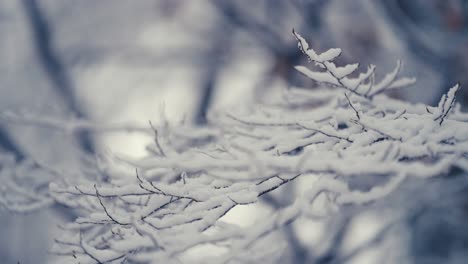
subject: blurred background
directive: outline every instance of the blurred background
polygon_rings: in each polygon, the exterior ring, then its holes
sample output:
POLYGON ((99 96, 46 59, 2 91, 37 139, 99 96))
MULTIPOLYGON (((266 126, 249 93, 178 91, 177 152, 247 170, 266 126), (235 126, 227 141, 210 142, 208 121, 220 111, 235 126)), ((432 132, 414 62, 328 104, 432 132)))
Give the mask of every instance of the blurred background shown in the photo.
MULTIPOLYGON (((363 70, 369 62, 377 65, 377 78, 392 69, 399 58, 404 61, 403 75, 417 77, 416 86, 391 95, 415 102, 436 104, 442 95, 458 80, 464 87, 468 82, 468 1, 460 0, 274 0, 242 1, 124 0, 1 0, 0 5, 0 112, 30 113, 39 116, 63 119, 83 118, 96 123, 129 122, 146 126, 149 120, 157 124, 162 110, 170 122, 184 121, 199 125, 207 124, 206 112, 274 100, 286 86, 311 88, 315 85, 293 70, 295 65, 307 63, 291 33, 292 27, 306 38, 317 52, 337 46, 344 51, 338 63, 360 62, 363 70)), ((19 164, 27 157, 68 170, 82 167, 85 157, 104 151, 139 157, 146 154, 145 147, 152 139, 137 133, 120 133, 91 134, 86 132, 70 135, 49 128, 0 122, 0 150, 13 155, 19 164)), ((0 263, 49 263, 47 249, 53 237, 55 226, 71 217, 51 210, 16 215, 0 209, 0 263)), ((408 241, 414 248, 416 259, 436 244, 422 245, 408 241)), ((468 104, 468 93, 463 87, 458 99, 464 109, 468 104)), ((468 245, 467 236, 460 236, 455 244, 468 245)), ((366 218, 362 222, 369 227, 376 223, 366 218)), ((238 221, 245 221, 239 212, 238 221)), ((444 234, 452 235, 450 227, 444 234)), ((414 235, 425 234, 425 229, 414 235)))

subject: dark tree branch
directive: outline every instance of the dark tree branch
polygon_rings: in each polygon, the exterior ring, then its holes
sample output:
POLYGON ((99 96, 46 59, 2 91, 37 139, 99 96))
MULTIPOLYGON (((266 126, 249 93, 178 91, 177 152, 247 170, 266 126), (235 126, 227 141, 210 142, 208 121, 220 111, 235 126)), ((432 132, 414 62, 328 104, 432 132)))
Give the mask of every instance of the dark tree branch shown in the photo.
MULTIPOLYGON (((80 109, 74 93, 75 89, 70 77, 67 72, 64 64, 55 50, 53 43, 53 37, 51 28, 37 0, 22 0, 22 4, 24 8, 27 18, 31 28, 34 45, 38 59, 41 64, 51 83, 53 88, 65 103, 69 110, 80 118, 84 117, 84 113, 80 109)), ((89 153, 94 153, 95 151, 91 137, 88 132, 80 132, 78 136, 78 140, 83 150, 89 153)))
POLYGON ((208 51, 206 57, 209 58, 214 58, 211 63, 207 63, 202 71, 202 79, 200 85, 200 90, 198 106, 195 112, 195 124, 199 125, 203 125, 207 123, 207 114, 212 103, 216 88, 217 80, 220 70, 223 66, 223 62, 222 58, 225 56, 230 43, 230 27, 223 22, 219 22, 216 32, 217 36, 215 37, 212 45, 208 51))
POLYGON ((1 127, 0 128, 0 148, 7 152, 12 153, 15 157, 16 161, 20 161, 24 160, 25 157, 19 146, 16 145, 11 137, 7 131, 1 127))

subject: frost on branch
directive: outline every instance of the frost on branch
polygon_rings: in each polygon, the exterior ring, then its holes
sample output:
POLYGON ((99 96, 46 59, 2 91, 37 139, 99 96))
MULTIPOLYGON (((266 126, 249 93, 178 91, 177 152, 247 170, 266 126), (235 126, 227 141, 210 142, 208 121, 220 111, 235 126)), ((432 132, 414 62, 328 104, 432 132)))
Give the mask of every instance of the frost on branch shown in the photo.
MULTIPOLYGON (((80 160, 83 166, 74 170, 69 166, 65 167, 54 164, 49 164, 46 162, 28 157, 15 157, 12 153, 0 151, 0 210, 5 210, 18 213, 27 213, 43 209, 54 204, 61 201, 51 196, 54 194, 50 192, 49 184, 53 182, 65 185, 75 184, 78 182, 102 179, 103 174, 102 170, 98 170, 95 159, 87 156, 82 156, 80 160)), ((30 119, 23 120, 19 117, 13 121, 26 122, 30 119)), ((59 210, 58 213, 65 217, 69 217, 66 213, 59 210)))
POLYGON ((293 34, 297 40, 300 50, 308 57, 310 61, 315 63, 322 71, 313 71, 303 66, 296 66, 297 70, 306 76, 315 81, 339 87, 347 90, 353 94, 367 98, 370 98, 387 90, 399 88, 414 84, 416 80, 413 78, 406 78, 396 79, 401 67, 401 63, 399 60, 394 70, 386 75, 380 82, 375 83, 375 65, 370 65, 365 73, 360 73, 357 78, 347 77, 359 68, 359 63, 345 65, 341 67, 336 66, 332 61, 341 55, 341 49, 330 49, 318 55, 314 50, 309 48, 307 41, 293 29, 293 34))
POLYGON ((460 89, 460 85, 458 83, 453 87, 452 87, 446 95, 444 94, 441 99, 437 107, 435 121, 439 120, 439 124, 442 125, 443 122, 454 106, 455 104, 456 94, 459 89, 460 89))
MULTIPOLYGON (((171 263, 184 260, 191 251, 203 246, 211 245, 216 247, 212 255, 200 256, 200 263, 279 263, 291 244, 284 230, 299 219, 311 219, 325 222, 332 218, 349 218, 358 212, 374 206, 392 206, 381 202, 410 182, 445 177, 456 170, 468 171, 468 116, 460 112, 455 103, 455 95, 460 85, 453 87, 436 107, 412 104, 387 97, 382 92, 414 83, 414 79, 397 79, 400 64, 378 83, 374 82, 375 65, 369 66, 367 71, 355 78, 347 77, 358 68, 358 63, 339 67, 332 62, 342 52, 337 48, 319 54, 310 48, 304 38, 294 32, 300 48, 322 71, 315 72, 299 65, 298 70, 314 80, 334 86, 315 89, 287 89, 282 101, 271 105, 262 105, 244 115, 234 112, 213 114, 208 127, 167 126, 153 127, 154 139, 151 156, 138 160, 124 160, 127 164, 136 168, 133 174, 106 182, 95 182, 72 185, 60 182, 49 185, 53 196, 58 202, 80 209, 83 215, 64 228, 64 235, 57 238, 53 253, 68 256, 77 263, 171 263), (275 207, 275 212, 247 227, 226 223, 224 216, 237 206, 266 202, 275 207), (305 192, 288 194, 294 198, 289 204, 280 203, 282 186, 293 185, 304 179, 314 179, 305 192)), ((316 263, 338 247, 332 243, 323 243, 321 252, 310 246, 307 263, 316 263)), ((338 241, 340 226, 329 226, 320 241, 338 241)), ((335 263, 344 262, 347 257, 336 255, 335 263)))
POLYGON ((57 175, 53 172, 41 167, 36 162, 29 160, 24 160, 19 162, 11 155, 0 153, 0 178, 1 182, 0 191, 0 207, 17 212, 28 212, 40 209, 53 203, 48 191, 48 183, 57 175))

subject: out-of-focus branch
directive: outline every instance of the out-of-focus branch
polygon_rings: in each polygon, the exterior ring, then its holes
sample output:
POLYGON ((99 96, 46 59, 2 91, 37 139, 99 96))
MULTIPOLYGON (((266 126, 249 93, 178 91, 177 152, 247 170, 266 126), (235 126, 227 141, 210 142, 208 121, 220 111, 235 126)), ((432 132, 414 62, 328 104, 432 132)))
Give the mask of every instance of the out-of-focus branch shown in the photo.
POLYGON ((333 231, 330 241, 328 241, 328 247, 326 251, 320 256, 318 256, 314 263, 323 264, 338 263, 337 260, 339 257, 339 253, 342 247, 342 245, 349 229, 352 217, 347 215, 342 217, 342 219, 338 219, 338 224, 336 224, 336 228, 331 230, 333 231))
MULTIPOLYGON (((19 167, 29 162, 26 157, 26 156, 20 148, 21 147, 17 146, 7 131, 0 127, 0 151, 4 151, 15 156, 15 160, 14 162, 18 163, 18 167, 19 167)), ((68 208, 56 203, 52 204, 52 208, 60 217, 69 221, 73 221, 77 216, 72 210, 71 208, 68 208)), ((37 193, 38 199, 24 208, 26 211, 35 210, 35 208, 41 208, 42 206, 50 203, 49 199, 40 197, 37 193)), ((3 178, 2 181, 15 182, 15 179, 7 179, 3 178)), ((5 164, 0 165, 0 170, 5 169, 5 164)), ((2 175, 7 177, 8 173, 2 175)), ((5 207, 10 205, 4 204, 5 207)), ((12 208, 13 210, 17 210, 16 208, 12 208)), ((17 175, 11 175, 14 177, 17 175)), ((1 192, 0 193, 3 196, 1 192)))
POLYGON ((229 1, 212 1, 213 4, 228 21, 240 28, 246 30, 253 36, 260 41, 261 44, 269 48, 272 52, 277 53, 282 53, 287 47, 282 41, 278 34, 269 26, 246 14, 241 14, 237 7, 233 2, 229 1))
POLYGON ((112 124, 94 123, 88 120, 82 119, 76 119, 68 120, 45 117, 40 115, 24 114, 2 113, 4 114, 0 114, 0 121, 10 124, 28 125, 56 130, 71 135, 77 134, 84 131, 96 133, 105 132, 138 132, 148 134, 152 133, 151 127, 148 125, 140 125, 136 123, 116 123, 112 124))
POLYGON ((211 62, 207 63, 202 71, 203 78, 200 84, 200 99, 198 105, 198 109, 195 110, 195 124, 200 125, 206 124, 207 120, 207 113, 212 103, 216 88, 217 80, 219 75, 220 69, 222 69, 224 63, 223 58, 228 51, 231 41, 229 32, 231 28, 223 22, 218 23, 215 34, 217 34, 214 38, 215 40, 207 53, 206 58, 214 58, 211 62))
POLYGON ((7 152, 8 152, 14 155, 16 160, 19 161, 23 160, 25 157, 21 150, 20 149, 14 142, 10 135, 9 135, 7 131, 5 131, 3 127, 0 127, 0 148, 7 152))
MULTIPOLYGON (((213 4, 224 18, 239 31, 246 32, 262 46, 272 57, 274 62, 272 67, 265 75, 261 83, 263 84, 270 83, 279 77, 284 80, 289 84, 298 85, 298 75, 293 66, 300 64, 302 57, 300 53, 297 49, 297 43, 284 41, 288 37, 277 32, 277 28, 281 28, 282 21, 287 21, 288 17, 300 15, 302 19, 299 25, 294 25, 300 29, 307 30, 315 36, 320 35, 321 43, 324 38, 327 38, 323 28, 325 26, 320 15, 327 5, 325 1, 320 0, 300 4, 294 1, 290 2, 289 1, 283 2, 279 1, 275 3, 269 2, 265 6, 269 15, 275 19, 262 19, 257 16, 247 12, 243 12, 239 4, 231 1, 212 1, 213 4)), ((261 87, 256 93, 256 97, 260 97, 260 93, 265 93, 265 87, 261 87)))
MULTIPOLYGON (((54 50, 52 30, 40 6, 36 0, 22 0, 22 4, 24 8, 28 21, 30 25, 33 38, 33 43, 38 59, 41 64, 51 83, 52 87, 62 99, 70 112, 81 118, 85 115, 78 105, 75 94, 75 89, 70 77, 67 72, 65 67, 56 51, 54 50)), ((94 148, 91 137, 88 133, 84 132, 78 135, 78 140, 83 150, 90 153, 94 153, 94 148)))
MULTIPOLYGON (((445 32, 425 28, 423 22, 418 20, 421 12, 425 12, 428 10, 420 11, 419 1, 383 0, 376 1, 377 8, 386 20, 409 50, 411 54, 415 56, 417 60, 430 67, 436 72, 441 74, 444 87, 454 81, 455 73, 460 64, 453 59, 454 53, 453 45, 464 42, 449 34, 450 29, 445 29, 445 32), (440 51, 440 47, 433 47, 435 43, 446 43, 447 47, 440 51), (428 35, 430 34, 434 36, 430 42, 424 34, 428 35), (443 37, 446 41, 436 41, 443 37)), ((442 89, 439 95, 435 96, 433 100, 438 100, 444 91, 442 89)), ((428 24, 426 20, 425 24, 428 24)))

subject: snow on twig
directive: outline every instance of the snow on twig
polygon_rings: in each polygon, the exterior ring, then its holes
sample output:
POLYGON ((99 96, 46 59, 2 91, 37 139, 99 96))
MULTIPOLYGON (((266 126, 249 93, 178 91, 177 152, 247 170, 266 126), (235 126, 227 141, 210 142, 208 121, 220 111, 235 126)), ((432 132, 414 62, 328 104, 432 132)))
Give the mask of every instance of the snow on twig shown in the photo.
MULTIPOLYGON (((81 210, 85 213, 65 229, 69 234, 56 243, 62 254, 74 256, 85 262, 109 263, 122 260, 140 263, 164 263, 181 257, 190 250, 200 245, 212 245, 228 249, 227 253, 213 257, 219 263, 241 260, 255 261, 263 253, 243 254, 253 248, 263 248, 265 254, 269 238, 276 232, 300 218, 322 219, 338 213, 342 207, 364 206, 380 200, 395 192, 410 178, 422 179, 446 175, 455 167, 464 170, 468 169, 468 116, 455 109, 455 96, 460 86, 456 85, 443 97, 437 107, 412 104, 387 97, 385 91, 414 83, 414 78, 397 79, 401 66, 401 62, 379 82, 374 81, 375 65, 370 66, 355 78, 348 77, 359 68, 359 63, 337 67, 332 61, 341 54, 341 49, 331 49, 322 53, 315 52, 302 36, 293 31, 301 51, 319 68, 318 72, 299 65, 296 69, 311 79, 333 86, 310 90, 289 89, 284 96, 285 101, 279 104, 265 105, 243 115, 234 112, 215 114, 206 128, 167 126, 133 128, 139 131, 154 133, 155 151, 149 157, 134 160, 126 159, 120 160, 136 168, 136 173, 127 178, 98 183, 85 181, 78 185, 72 185, 62 182, 51 184, 52 197, 61 203, 81 210), (292 185, 304 178, 319 178, 302 193, 292 194, 294 202, 261 219, 248 228, 226 223, 224 218, 233 208, 261 202, 268 193, 282 191, 282 186, 292 185), (315 209, 322 196, 331 209, 324 214, 315 209), (357 178, 366 179, 366 188, 359 188, 351 183, 357 178), (316 107, 302 108, 313 100, 316 107)), ((82 129, 96 131, 133 130, 128 126, 96 126, 85 122, 67 123, 46 119, 23 118, 12 115, 4 115, 2 121, 41 124, 71 132, 82 129)))

